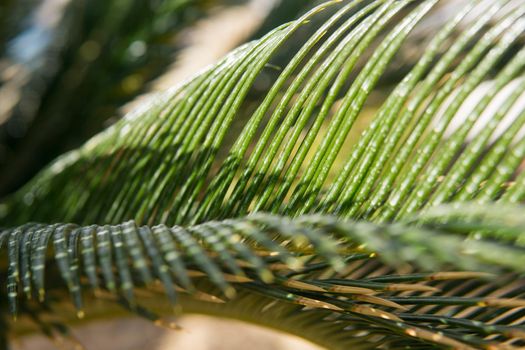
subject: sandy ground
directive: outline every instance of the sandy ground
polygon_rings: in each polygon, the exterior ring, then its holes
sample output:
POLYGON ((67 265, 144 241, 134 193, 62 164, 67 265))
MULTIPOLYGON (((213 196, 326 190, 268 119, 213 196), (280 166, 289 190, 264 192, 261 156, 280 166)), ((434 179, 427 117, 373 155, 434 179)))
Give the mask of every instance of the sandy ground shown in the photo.
MULTIPOLYGON (((263 328, 239 322, 194 315, 182 317, 177 323, 184 329, 177 331, 164 329, 155 326, 150 322, 135 318, 107 321, 100 321, 74 328, 73 332, 82 345, 88 350, 169 350, 173 349, 182 350, 264 350, 268 349, 277 350, 320 350, 322 349, 298 338, 263 328)), ((18 340, 13 346, 13 350, 56 350, 57 348, 50 340, 41 335, 31 335, 18 340)))

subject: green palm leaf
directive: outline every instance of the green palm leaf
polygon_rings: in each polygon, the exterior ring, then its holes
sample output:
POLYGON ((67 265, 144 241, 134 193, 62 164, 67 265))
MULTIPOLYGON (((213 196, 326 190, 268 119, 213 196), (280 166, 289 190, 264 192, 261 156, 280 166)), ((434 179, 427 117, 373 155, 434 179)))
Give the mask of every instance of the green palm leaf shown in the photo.
POLYGON ((205 312, 265 324, 303 336, 330 348, 515 348, 524 345, 524 322, 525 222, 523 218, 525 190, 523 126, 525 119, 523 103, 525 55, 523 44, 525 6, 518 1, 466 1, 438 32, 425 35, 417 44, 417 58, 409 70, 394 86, 385 77, 391 66, 441 4, 438 0, 377 1, 330 1, 259 39, 241 46, 216 65, 147 103, 79 148, 58 159, 3 204, 4 225, 11 228, 0 231, 0 247, 6 246, 7 264, 3 265, 10 311, 38 319, 41 312, 61 304, 53 295, 68 290, 81 317, 94 296, 106 295, 125 308, 163 324, 162 317, 174 312, 151 304, 154 295, 162 294, 185 311, 205 312))

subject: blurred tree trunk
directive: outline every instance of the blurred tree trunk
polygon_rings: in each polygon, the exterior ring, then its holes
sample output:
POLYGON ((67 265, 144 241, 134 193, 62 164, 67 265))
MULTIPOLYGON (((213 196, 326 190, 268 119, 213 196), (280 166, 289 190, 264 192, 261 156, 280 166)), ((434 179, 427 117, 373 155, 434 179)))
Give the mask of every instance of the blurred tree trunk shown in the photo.
POLYGON ((160 75, 171 62, 180 46, 177 42, 177 33, 203 15, 210 0, 166 0, 160 1, 96 0, 92 1, 43 0, 31 7, 25 0, 15 6, 3 5, 0 21, 0 42, 4 41, 5 51, 0 60, 0 107, 0 143, 0 197, 12 192, 21 186, 52 159, 68 150, 76 147, 106 126, 109 120, 117 115, 117 108, 148 88, 147 82, 160 75), (21 12, 23 8, 23 27, 18 21, 10 20, 10 12, 21 12))

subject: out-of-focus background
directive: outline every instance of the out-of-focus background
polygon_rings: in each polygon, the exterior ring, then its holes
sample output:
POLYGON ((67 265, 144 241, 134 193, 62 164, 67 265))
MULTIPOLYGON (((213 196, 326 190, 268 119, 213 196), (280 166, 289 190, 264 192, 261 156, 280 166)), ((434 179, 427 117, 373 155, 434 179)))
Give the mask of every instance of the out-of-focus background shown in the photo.
MULTIPOLYGON (((73 328, 73 333, 87 350, 140 350, 144 349, 153 350, 234 350, 238 349, 263 350, 319 350, 320 348, 301 339, 286 334, 240 322, 197 315, 183 317, 177 323, 183 328, 179 330, 166 330, 155 326, 149 321, 134 318, 106 321, 100 321, 73 328)), ((19 338, 13 345, 13 350, 57 350, 57 345, 41 335, 36 334, 19 338)))
POLYGON ((13 192, 53 159, 68 150, 77 147, 90 137, 112 123, 140 101, 137 96, 174 86, 244 42, 259 37, 280 24, 292 20, 320 1, 313 0, 55 0, 1 0, 0 5, 0 198, 13 192))

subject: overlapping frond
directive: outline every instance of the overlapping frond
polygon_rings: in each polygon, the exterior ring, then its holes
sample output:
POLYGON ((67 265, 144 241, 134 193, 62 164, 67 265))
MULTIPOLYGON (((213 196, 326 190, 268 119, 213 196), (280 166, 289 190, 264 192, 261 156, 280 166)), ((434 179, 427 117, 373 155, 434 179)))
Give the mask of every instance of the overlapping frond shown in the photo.
MULTIPOLYGON (((374 224, 369 222, 345 221, 332 216, 314 215, 301 216, 294 219, 269 214, 255 214, 244 218, 209 222, 189 227, 137 226, 133 221, 119 225, 91 226, 31 224, 0 232, 0 244, 4 243, 8 254, 7 295, 11 313, 17 315, 19 289, 29 299, 45 300, 45 273, 52 245, 53 256, 52 260, 71 295, 78 314, 84 316, 83 291, 87 286, 97 294, 103 289, 120 296, 125 307, 155 320, 162 319, 141 306, 136 289, 157 290, 153 281, 160 281, 168 299, 174 306, 178 305, 178 294, 182 293, 204 302, 224 302, 233 297, 236 290, 252 292, 311 309, 329 310, 337 318, 356 318, 364 325, 378 327, 407 337, 465 349, 480 345, 493 346, 493 341, 483 339, 489 334, 524 340, 525 330, 520 326, 491 324, 478 321, 452 319, 448 316, 422 311, 412 314, 408 305, 432 307, 476 307, 494 317, 490 309, 512 311, 514 321, 525 306, 524 299, 506 297, 509 293, 501 295, 449 295, 430 283, 438 281, 478 280, 489 286, 493 275, 479 272, 451 272, 450 268, 525 272, 525 222, 521 219, 506 222, 486 209, 466 207, 466 214, 458 216, 448 208, 422 215, 421 223, 374 224), (427 271, 443 271, 411 274, 349 277, 344 275, 356 272, 347 268, 355 263, 377 264, 377 251, 379 260, 387 263, 390 269, 418 266, 427 271), (449 324, 449 329, 437 331, 427 324, 449 324), (465 241, 465 236, 482 232, 484 237, 465 241), (209 285, 202 291, 198 287, 204 277, 209 285), (464 337, 455 334, 466 330, 475 333, 464 337), (217 291, 209 294, 210 287, 217 291), (419 319, 425 326, 417 325, 419 319)), ((504 212, 522 211, 523 207, 508 207, 504 212)), ((511 297, 523 287, 521 283, 517 289, 509 288, 511 297)))
MULTIPOLYGON (((328 1, 297 20, 281 26, 259 40, 243 45, 216 65, 153 100, 80 147, 57 160, 4 204, 5 227, 0 236, 8 248, 7 285, 12 312, 21 293, 44 297, 44 266, 56 265, 78 308, 82 307, 81 286, 107 290, 129 308, 146 315, 136 302, 135 291, 157 279, 173 302, 178 289, 198 297, 216 293, 230 299, 235 288, 256 315, 261 313, 273 299, 277 308, 296 314, 300 324, 316 323, 317 334, 342 334, 331 340, 316 340, 329 347, 396 348, 435 346, 459 348, 510 348, 523 346, 524 301, 524 218, 525 174, 522 170, 525 154, 524 132, 525 4, 511 0, 465 1, 438 32, 418 36, 421 21, 432 17, 442 4, 439 0, 328 1), (383 75, 407 49, 415 50, 417 59, 395 84, 383 75), (478 273, 488 269, 502 274, 497 278, 478 273), (49 242, 53 242, 54 260, 46 254, 49 242), (419 39, 416 50, 404 44, 419 39), (50 224, 25 224, 36 221, 50 224)), ((218 313, 225 313, 233 301, 225 303, 218 313)))

